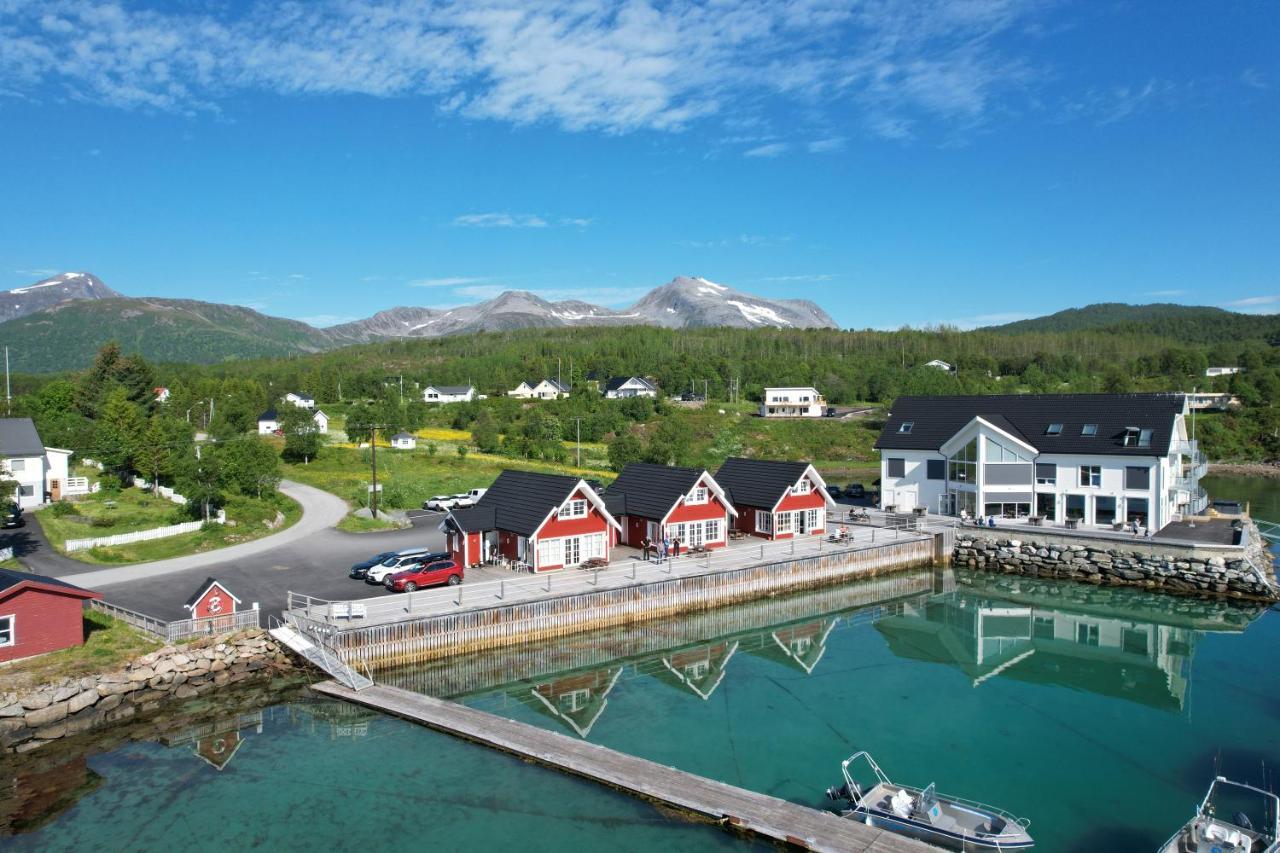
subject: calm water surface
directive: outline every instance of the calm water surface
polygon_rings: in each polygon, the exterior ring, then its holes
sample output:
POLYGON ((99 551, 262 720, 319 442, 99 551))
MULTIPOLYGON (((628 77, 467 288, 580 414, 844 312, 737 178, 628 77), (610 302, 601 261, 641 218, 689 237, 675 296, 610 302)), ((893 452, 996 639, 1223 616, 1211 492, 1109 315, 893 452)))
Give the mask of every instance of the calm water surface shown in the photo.
MULTIPOLYGON (((1279 618, 1273 611, 1143 593, 947 572, 926 572, 520 649, 387 674, 391 681, 708 776, 822 808, 824 787, 838 782, 840 759, 866 748, 893 778, 992 803, 1030 819, 1039 851, 1151 851, 1188 817, 1215 770, 1256 782, 1280 764, 1279 618)), ((0 840, 4 850, 302 849, 317 846, 341 850, 460 849, 508 843, 535 850, 741 847, 742 843, 714 829, 672 822, 642 803, 408 724, 324 701, 270 706, 212 736, 166 745, 140 741, 86 759, 96 784, 40 831, 0 840)), ((1218 478, 1209 485, 1214 496, 1251 500, 1256 516, 1280 519, 1280 483, 1218 478)))

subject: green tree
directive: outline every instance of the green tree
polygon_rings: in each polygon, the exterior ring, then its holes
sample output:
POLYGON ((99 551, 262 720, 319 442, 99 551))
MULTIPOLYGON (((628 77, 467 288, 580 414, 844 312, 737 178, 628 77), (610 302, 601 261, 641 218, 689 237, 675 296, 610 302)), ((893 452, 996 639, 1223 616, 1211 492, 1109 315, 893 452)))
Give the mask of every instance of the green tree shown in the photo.
POLYGON ((640 461, 644 457, 645 449, 639 439, 633 434, 629 432, 622 432, 609 444, 608 453, 609 463, 612 470, 619 472, 629 463, 640 461))
POLYGON ((226 443, 220 450, 220 472, 222 485, 243 495, 255 495, 260 498, 266 493, 274 492, 281 479, 280 459, 275 450, 268 442, 255 436, 250 436, 226 443))

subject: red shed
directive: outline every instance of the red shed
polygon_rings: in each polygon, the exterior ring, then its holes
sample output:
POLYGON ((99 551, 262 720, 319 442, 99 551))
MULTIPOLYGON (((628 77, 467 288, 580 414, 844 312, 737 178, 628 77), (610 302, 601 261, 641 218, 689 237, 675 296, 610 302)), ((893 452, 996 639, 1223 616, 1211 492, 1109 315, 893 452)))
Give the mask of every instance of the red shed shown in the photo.
POLYGON ((605 500, 608 509, 621 523, 621 542, 639 548, 646 537, 656 541, 663 538, 679 539, 683 547, 722 547, 727 544, 730 519, 738 514, 721 487, 706 470, 644 463, 630 463, 607 489, 605 500))
POLYGON ((474 507, 452 510, 440 526, 448 535, 448 549, 455 560, 466 566, 474 565, 496 554, 532 565, 537 572, 573 567, 593 558, 608 560, 618 522, 608 511, 602 498, 583 480, 567 476, 510 470, 502 472, 474 507))
POLYGON ((210 576, 187 601, 184 606, 191 614, 191 618, 195 619, 233 615, 241 601, 221 583, 210 576))
POLYGON ((737 458, 729 458, 716 473, 715 478, 724 489, 738 513, 738 529, 746 533, 770 539, 787 539, 804 535, 821 536, 825 533, 826 509, 835 507, 835 502, 826 491, 826 484, 810 463, 737 458))
POLYGON ((83 610, 85 600, 102 598, 102 594, 84 589, 51 577, 0 568, 0 661, 15 660, 79 645, 84 642, 83 610))

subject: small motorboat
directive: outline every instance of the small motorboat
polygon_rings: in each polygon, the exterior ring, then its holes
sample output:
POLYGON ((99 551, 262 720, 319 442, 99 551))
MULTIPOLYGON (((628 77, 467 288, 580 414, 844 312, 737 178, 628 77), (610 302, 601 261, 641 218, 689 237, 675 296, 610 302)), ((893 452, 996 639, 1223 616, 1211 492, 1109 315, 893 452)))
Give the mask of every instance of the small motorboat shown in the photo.
POLYGON ((1019 850, 1031 848, 1035 843, 1027 831, 1030 822, 992 807, 959 798, 939 794, 932 783, 923 790, 893 783, 866 751, 856 753, 842 763, 843 786, 828 789, 827 797, 849 803, 850 807, 842 812, 842 816, 953 850, 1019 850), (875 778, 866 788, 854 779, 851 767, 861 770, 865 764, 875 778))
POLYGON ((1160 848, 1160 853, 1275 853, 1280 850, 1280 798, 1270 792, 1218 776, 1214 780, 1192 819, 1160 848))

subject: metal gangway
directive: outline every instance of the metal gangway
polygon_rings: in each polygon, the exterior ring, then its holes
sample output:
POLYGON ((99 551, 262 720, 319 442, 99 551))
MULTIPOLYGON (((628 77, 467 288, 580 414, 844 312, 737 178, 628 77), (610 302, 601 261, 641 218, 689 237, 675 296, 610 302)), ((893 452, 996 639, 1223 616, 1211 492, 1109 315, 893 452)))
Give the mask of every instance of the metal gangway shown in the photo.
POLYGON ((281 622, 273 616, 270 620, 270 635, 344 686, 356 691, 370 687, 375 683, 368 671, 361 673, 347 664, 338 653, 318 632, 311 630, 301 621, 285 613, 286 622, 281 622))

